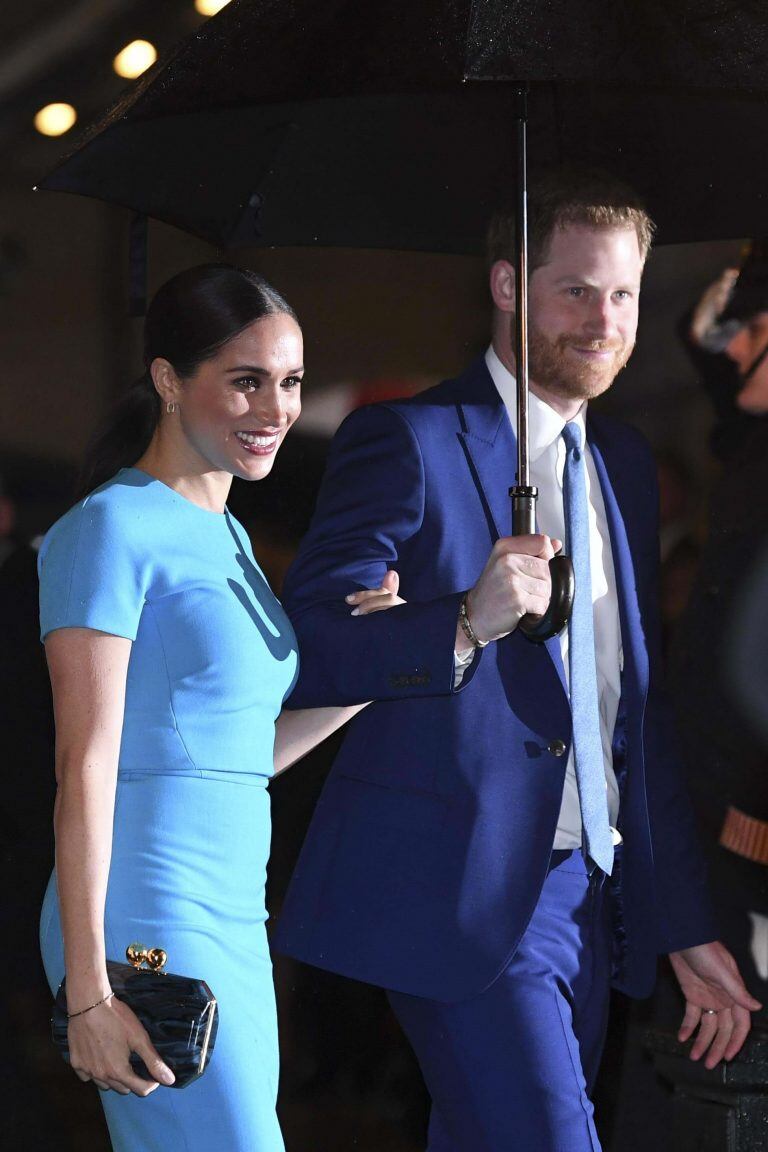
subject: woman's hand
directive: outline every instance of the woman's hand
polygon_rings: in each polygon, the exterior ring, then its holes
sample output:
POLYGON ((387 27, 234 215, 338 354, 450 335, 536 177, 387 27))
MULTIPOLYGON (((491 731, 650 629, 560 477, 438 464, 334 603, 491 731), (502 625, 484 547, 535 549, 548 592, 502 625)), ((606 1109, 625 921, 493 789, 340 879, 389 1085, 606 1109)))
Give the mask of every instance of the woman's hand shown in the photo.
POLYGON ((70 1020, 68 1031, 71 1067, 82 1081, 92 1080, 102 1090, 111 1089, 123 1095, 134 1094, 145 1098, 162 1084, 169 1085, 176 1079, 152 1044, 146 1031, 130 1008, 113 996, 108 1001, 70 1020), (140 1056, 153 1080, 147 1080, 138 1075, 130 1065, 130 1055, 133 1051, 140 1056))
POLYGON ((397 572, 393 570, 388 570, 383 578, 381 587, 375 589, 363 590, 349 594, 345 597, 346 603, 354 605, 351 615, 365 615, 384 610, 406 602, 398 595, 399 579, 397 572))

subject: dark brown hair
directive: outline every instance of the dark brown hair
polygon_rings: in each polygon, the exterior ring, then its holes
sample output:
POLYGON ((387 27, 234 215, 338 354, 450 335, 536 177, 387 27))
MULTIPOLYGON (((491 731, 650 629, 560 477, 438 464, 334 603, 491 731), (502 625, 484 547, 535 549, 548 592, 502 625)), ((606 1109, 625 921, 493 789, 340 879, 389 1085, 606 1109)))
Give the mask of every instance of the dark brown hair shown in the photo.
POLYGON ((297 319, 293 310, 276 290, 255 272, 231 265, 210 263, 185 270, 163 284, 150 303, 144 323, 144 373, 119 400, 88 448, 78 482, 79 499, 112 477, 120 468, 134 464, 147 449, 160 419, 160 401, 150 374, 150 365, 158 356, 168 360, 180 378, 189 378, 203 362, 212 358, 229 341, 254 322, 270 314, 282 313, 297 319))

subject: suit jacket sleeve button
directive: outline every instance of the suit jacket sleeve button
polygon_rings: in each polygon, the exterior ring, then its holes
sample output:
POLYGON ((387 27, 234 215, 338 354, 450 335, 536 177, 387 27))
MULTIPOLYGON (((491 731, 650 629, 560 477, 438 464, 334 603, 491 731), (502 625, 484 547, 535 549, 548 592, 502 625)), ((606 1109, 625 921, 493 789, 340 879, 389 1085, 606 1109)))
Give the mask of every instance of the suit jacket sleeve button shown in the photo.
POLYGON ((555 739, 548 744, 547 749, 554 757, 562 757, 566 751, 566 745, 561 739, 555 739))

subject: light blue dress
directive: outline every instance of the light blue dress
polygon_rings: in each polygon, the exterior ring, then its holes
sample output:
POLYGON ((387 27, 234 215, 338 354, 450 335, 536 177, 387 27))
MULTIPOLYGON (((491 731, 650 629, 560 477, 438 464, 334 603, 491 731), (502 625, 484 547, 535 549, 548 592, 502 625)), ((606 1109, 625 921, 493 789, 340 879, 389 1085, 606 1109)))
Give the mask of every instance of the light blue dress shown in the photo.
MULTIPOLYGON (((148 1098, 102 1093, 113 1148, 128 1152, 281 1152, 283 1144, 275 1114, 278 1060, 274 990, 265 930, 264 889, 270 830, 268 779, 273 771, 274 722, 296 679, 298 659, 295 638, 288 620, 257 565, 245 529, 229 515, 204 510, 141 471, 129 467, 73 508, 49 530, 40 552, 42 637, 58 628, 85 627, 132 639, 115 807, 114 836, 105 915, 107 958, 121 960, 132 940, 167 950, 169 971, 205 979, 219 1001, 220 1023, 215 1053, 203 1077, 183 1090, 160 1088, 148 1098)), ((42 954, 52 991, 57 988, 65 971, 54 873, 45 898, 41 924, 42 954)))

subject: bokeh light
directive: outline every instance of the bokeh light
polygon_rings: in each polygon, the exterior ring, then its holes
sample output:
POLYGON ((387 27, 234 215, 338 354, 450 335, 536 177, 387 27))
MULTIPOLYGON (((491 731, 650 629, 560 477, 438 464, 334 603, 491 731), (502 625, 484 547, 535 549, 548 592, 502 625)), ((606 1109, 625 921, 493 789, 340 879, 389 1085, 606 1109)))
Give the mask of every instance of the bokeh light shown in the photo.
POLYGON ((139 76, 149 68, 157 60, 157 51, 151 43, 145 40, 137 39, 128 44, 113 60, 113 68, 118 75, 127 79, 133 79, 139 76))
POLYGON ((38 111, 34 118, 34 125, 37 131, 46 136, 54 137, 63 135, 74 125, 77 119, 76 109, 72 105, 62 102, 55 102, 45 106, 38 111))
POLYGON ((195 0, 195 9, 200 15, 207 16, 212 16, 216 14, 228 4, 231 0, 195 0))

